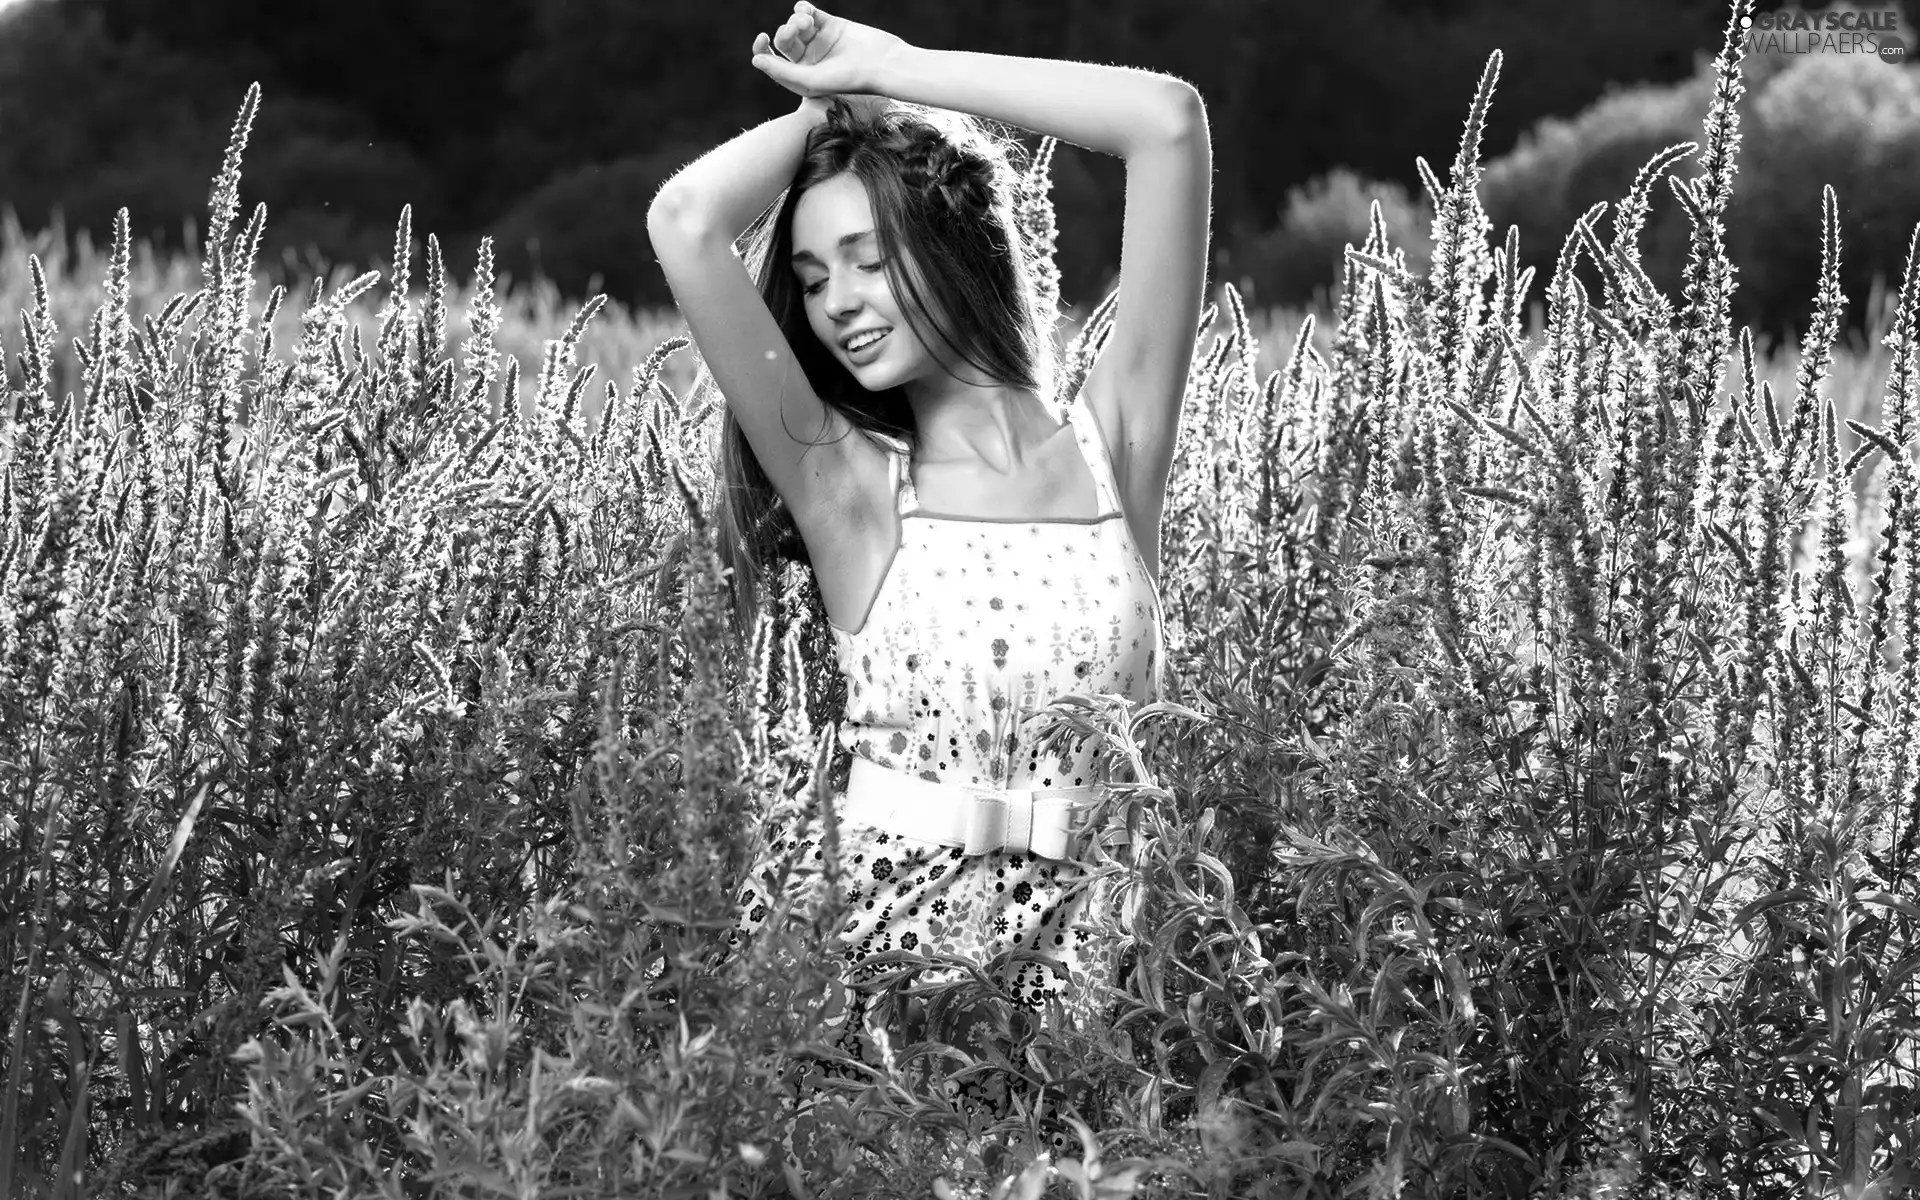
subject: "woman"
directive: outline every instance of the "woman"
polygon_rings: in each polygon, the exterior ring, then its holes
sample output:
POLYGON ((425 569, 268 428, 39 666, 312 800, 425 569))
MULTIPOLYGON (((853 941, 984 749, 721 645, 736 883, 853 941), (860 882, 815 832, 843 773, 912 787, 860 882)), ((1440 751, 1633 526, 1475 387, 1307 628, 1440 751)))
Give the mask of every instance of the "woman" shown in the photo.
MULTIPOLYGON (((753 576, 778 543, 751 539, 778 497, 813 568, 849 693, 842 742, 855 755, 842 811, 841 851, 852 914, 843 936, 850 959, 892 951, 955 955, 983 964, 1014 951, 1001 982, 1019 1003, 1039 1008, 1056 996, 1083 1013, 1110 971, 1114 936, 1086 917, 1087 895, 1069 861, 1094 785, 1090 744, 1044 754, 1021 737, 1024 719, 1065 692, 1122 692, 1144 702, 1159 693, 1158 528, 1204 285, 1211 160, 1204 111, 1195 90, 1172 77, 1116 67, 924 49, 800 2, 774 35, 755 38, 751 65, 803 98, 798 108, 722 144, 666 182, 649 211, 648 230, 660 264, 728 410, 723 446, 725 527, 745 548, 734 577, 749 609, 753 576), (1063 416, 1045 402, 1052 314, 1040 314, 1008 200, 1012 175, 998 146, 961 113, 1019 126, 1126 159, 1127 189, 1119 291, 1111 336, 1063 416), (732 244, 785 191, 765 232, 757 286, 732 244)), ((759 881, 744 896, 748 929, 768 911, 759 881)))

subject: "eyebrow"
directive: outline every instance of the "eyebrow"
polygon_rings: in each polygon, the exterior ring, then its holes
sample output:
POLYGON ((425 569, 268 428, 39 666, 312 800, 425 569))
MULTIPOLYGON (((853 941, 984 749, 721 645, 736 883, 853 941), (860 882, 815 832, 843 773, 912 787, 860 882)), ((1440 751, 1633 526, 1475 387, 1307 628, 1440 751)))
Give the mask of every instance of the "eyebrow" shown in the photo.
MULTIPOLYGON (((842 235, 836 242, 836 247, 845 247, 874 236, 874 230, 869 230, 842 235)), ((811 252, 806 250, 795 251, 791 256, 792 261, 797 262, 805 261, 817 263, 821 261, 818 257, 811 252)))

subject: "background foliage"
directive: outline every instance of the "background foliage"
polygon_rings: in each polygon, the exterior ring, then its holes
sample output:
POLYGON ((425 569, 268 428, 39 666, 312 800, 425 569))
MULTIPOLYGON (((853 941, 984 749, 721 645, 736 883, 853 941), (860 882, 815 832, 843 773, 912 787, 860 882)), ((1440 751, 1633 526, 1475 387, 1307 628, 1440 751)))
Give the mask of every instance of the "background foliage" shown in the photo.
MULTIPOLYGON (((234 97, 258 80, 272 97, 249 168, 250 193, 272 205, 265 264, 279 272, 283 255, 361 270, 386 266, 393 216, 404 203, 453 247, 493 234, 501 267, 523 280, 538 268, 576 301, 602 289, 623 303, 662 304, 669 299, 639 235, 646 200, 665 172, 781 108, 782 94, 744 64, 743 48, 783 7, 782 0, 694 4, 588 0, 342 0, 292 11, 235 0, 24 0, 0 18, 0 196, 33 229, 63 210, 67 228, 105 239, 116 209, 136 196, 135 233, 174 243, 205 200, 204 163, 221 152, 234 97)), ((844 10, 930 46, 1093 59, 1171 71, 1194 82, 1207 101, 1216 150, 1215 281, 1233 283, 1262 305, 1303 303, 1339 282, 1338 249, 1316 217, 1294 238, 1295 191, 1316 195, 1337 169, 1421 196, 1416 160, 1457 135, 1448 98, 1466 95, 1491 49, 1507 54, 1502 106, 1485 131, 1488 209, 1498 223, 1520 223, 1527 260, 1543 272, 1574 214, 1624 192, 1640 162, 1702 121, 1721 5, 1694 0, 1368 0, 1320 9, 1260 0, 985 0, 962 9, 936 0, 848 0, 844 10)), ((1757 273, 1818 214, 1803 178, 1891 180, 1881 220, 1866 188, 1839 192, 1860 246, 1843 280, 1857 315, 1872 267, 1893 272, 1910 176, 1859 142, 1911 157, 1917 138, 1909 111, 1794 103, 1802 125, 1780 135, 1777 166, 1767 163, 1776 136, 1748 111, 1753 188, 1724 216, 1751 271, 1735 298, 1737 319, 1775 330, 1801 312, 1818 267, 1801 253, 1764 278, 1757 273), (1848 163, 1845 174, 1795 175, 1813 145, 1848 163), (1777 188, 1795 197, 1792 211, 1745 211, 1746 199, 1777 188)), ((1064 295, 1089 308, 1112 282, 1123 192, 1119 162, 1066 147, 1055 161, 1064 295)), ((1910 90, 1913 71, 1832 55, 1823 88, 1910 90)), ((1663 216, 1644 249, 1656 280, 1677 283, 1685 236, 1663 216)), ((1389 229, 1412 252, 1427 226, 1402 223, 1390 200, 1389 229)), ((1335 183, 1331 197, 1347 230, 1366 219, 1335 183)), ((1903 0, 1888 1, 1911 44, 1920 14, 1903 0)), ((1757 77, 1743 105, 1750 111, 1766 90, 1757 77)))

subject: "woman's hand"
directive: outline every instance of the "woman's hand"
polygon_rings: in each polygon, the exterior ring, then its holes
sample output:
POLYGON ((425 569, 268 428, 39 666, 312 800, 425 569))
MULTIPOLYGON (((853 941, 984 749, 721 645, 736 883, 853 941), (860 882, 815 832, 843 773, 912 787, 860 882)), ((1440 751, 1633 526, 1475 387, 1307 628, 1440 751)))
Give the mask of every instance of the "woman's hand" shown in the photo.
POLYGON ((883 63, 907 45, 900 37, 824 12, 805 0, 797 0, 793 13, 770 38, 763 32, 753 42, 752 65, 789 90, 803 97, 823 97, 834 94, 871 94, 883 63))

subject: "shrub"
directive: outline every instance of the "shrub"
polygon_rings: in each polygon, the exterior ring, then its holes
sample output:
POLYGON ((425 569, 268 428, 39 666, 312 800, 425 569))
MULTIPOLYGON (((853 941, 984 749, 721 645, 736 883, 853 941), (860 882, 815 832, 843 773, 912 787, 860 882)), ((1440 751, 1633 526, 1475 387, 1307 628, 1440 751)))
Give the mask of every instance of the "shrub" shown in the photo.
MULTIPOLYGON (((1904 246, 1903 223, 1920 204, 1919 175, 1902 168, 1920 154, 1920 121, 1914 71, 1888 68, 1866 56, 1823 54, 1766 54, 1746 61, 1747 182, 1723 216, 1730 251, 1745 271, 1735 312, 1776 338, 1784 333, 1818 274, 1817 246, 1801 232, 1819 219, 1820 183, 1832 184, 1843 198, 1857 248, 1843 266, 1842 289, 1856 301, 1868 294, 1876 274, 1885 274, 1904 246)), ((1497 225, 1517 225, 1523 243, 1549 244, 1594 204, 1625 192, 1642 164, 1661 148, 1688 139, 1705 117, 1715 90, 1712 63, 1702 59, 1694 77, 1674 85, 1640 85, 1611 91, 1572 119, 1547 118, 1523 135, 1512 151, 1486 165, 1484 206, 1497 225)), ((1678 289, 1691 235, 1682 212, 1651 212, 1643 236, 1645 270, 1664 290, 1678 289)), ((1676 166, 1679 178, 1691 177, 1694 167, 1676 166)))
POLYGON ((1842 271, 1842 287, 1849 296, 1864 295, 1875 273, 1886 274, 1903 249, 1907 223, 1920 208, 1920 180, 1913 168, 1920 163, 1920 73, 1848 55, 1804 55, 1776 74, 1754 100, 1752 179, 1743 196, 1735 249, 1750 266, 1746 283, 1761 295, 1784 300, 1818 277, 1818 253, 1810 239, 1791 237, 1786 231, 1806 228, 1819 219, 1820 190, 1815 181, 1830 185, 1843 197, 1854 249, 1842 271))
MULTIPOLYGON (((207 197, 206 167, 182 147, 216 155, 225 140, 232 94, 227 80, 248 78, 246 61, 209 64, 106 18, 98 6, 38 2, 8 5, 0 19, 0 192, 0 202, 36 228, 57 218, 65 228, 104 241, 125 196, 139 195, 146 212, 130 214, 137 233, 172 242, 207 197)), ((347 214, 395 211, 406 200, 425 213, 440 209, 433 175, 412 151, 371 127, 365 118, 321 99, 288 98, 263 117, 260 151, 249 162, 250 189, 277 214, 263 244, 270 266, 289 251, 324 264, 369 262, 387 243, 391 230, 347 214)))
MULTIPOLYGON (((1696 72, 1693 78, 1670 85, 1645 84, 1612 89, 1572 119, 1546 118, 1522 134, 1511 151, 1485 165, 1483 202, 1495 224, 1518 226, 1523 243, 1552 244, 1594 203, 1624 194, 1641 166, 1659 150, 1694 136, 1705 118, 1712 95, 1711 75, 1696 72)), ((1649 272, 1665 269, 1654 277, 1670 282, 1676 277, 1670 210, 1649 213, 1646 246, 1649 272)), ((1675 166, 1681 175, 1692 173, 1693 163, 1675 166)))
POLYGON ((645 234, 644 215, 661 183, 698 151, 690 148, 684 153, 666 151, 568 170, 529 194, 493 224, 492 235, 501 248, 503 264, 523 278, 550 278, 565 294, 580 295, 605 290, 632 303, 671 304, 671 295, 654 264, 654 256, 645 234))
POLYGON ((1341 279, 1345 246, 1366 241, 1370 205, 1377 201, 1388 229, 1405 237, 1409 269, 1424 272, 1428 265, 1427 232, 1434 218, 1430 205, 1415 202, 1399 184, 1365 179, 1345 168, 1338 168, 1290 192, 1278 227, 1250 241, 1234 260, 1234 272, 1249 299, 1268 304, 1324 304, 1341 279))

